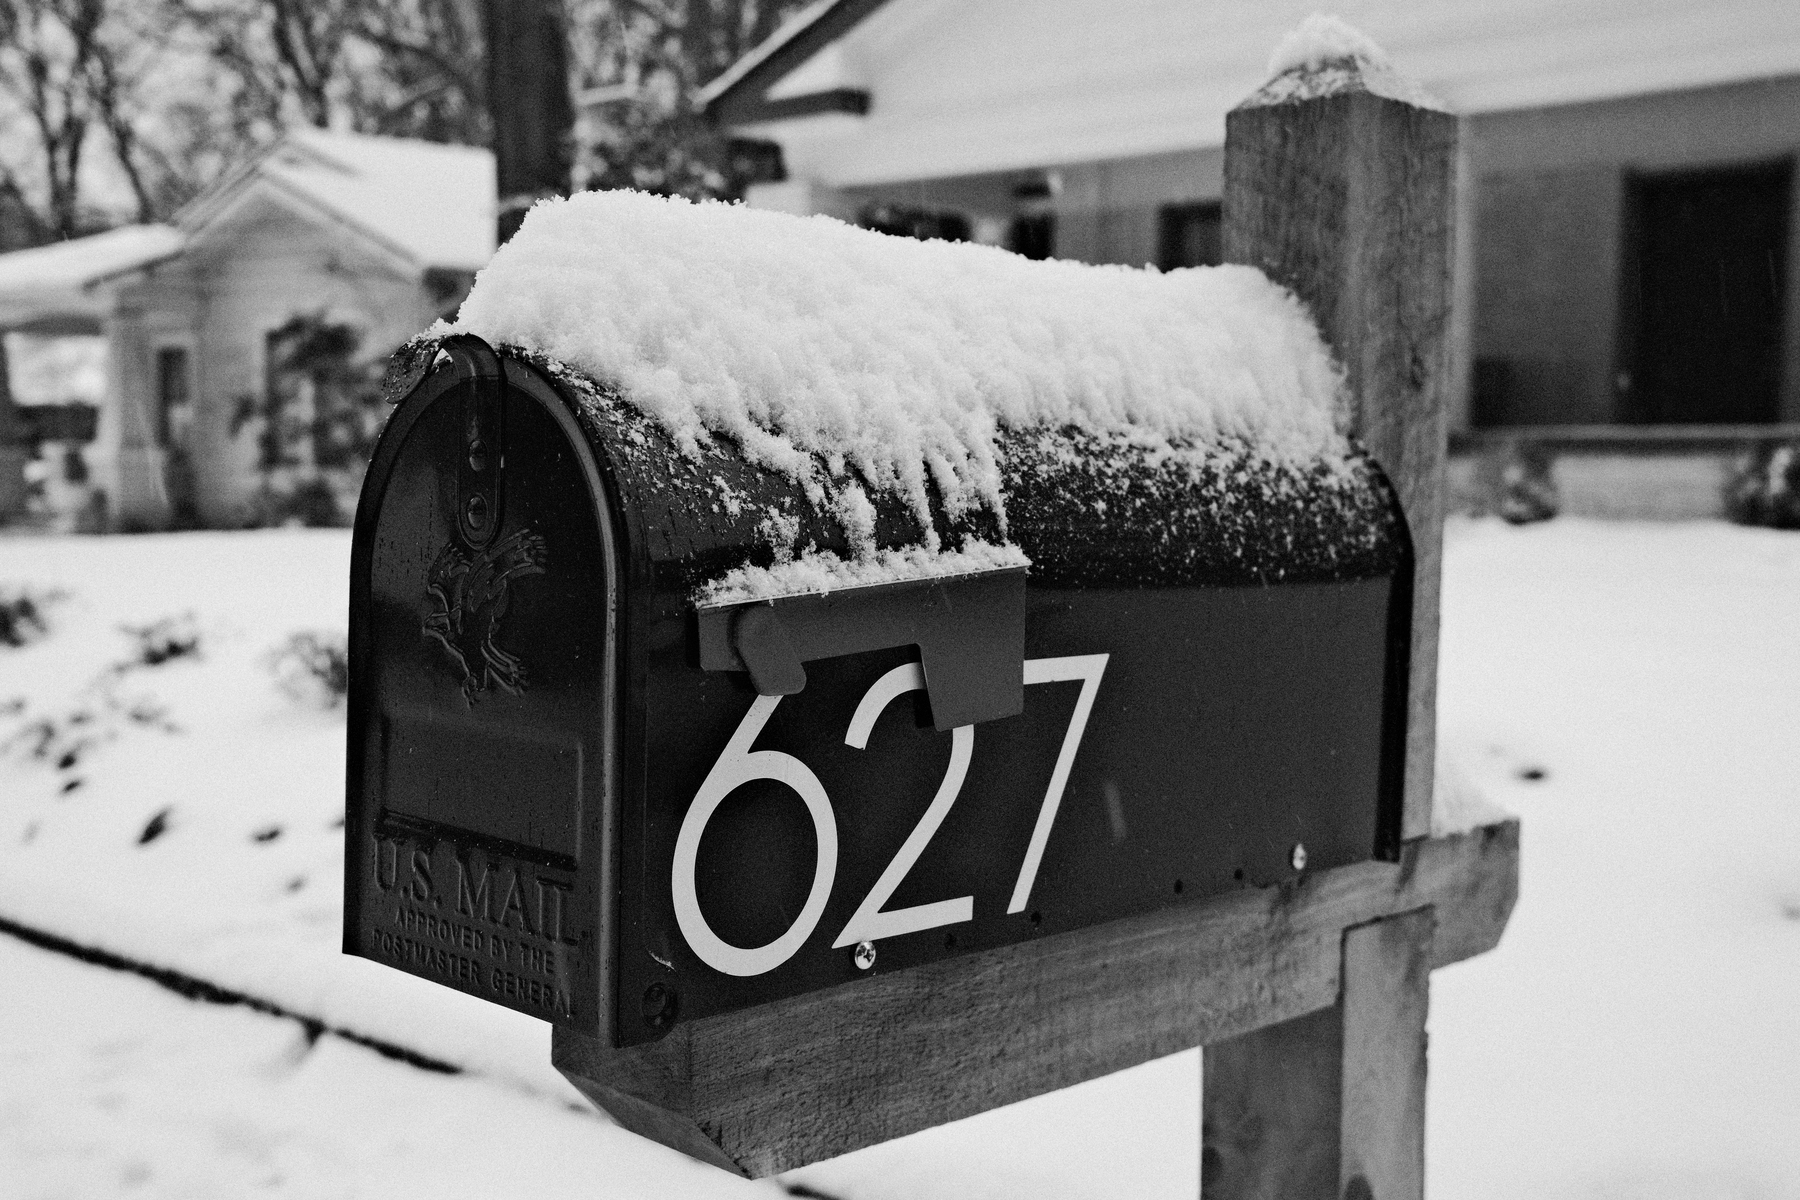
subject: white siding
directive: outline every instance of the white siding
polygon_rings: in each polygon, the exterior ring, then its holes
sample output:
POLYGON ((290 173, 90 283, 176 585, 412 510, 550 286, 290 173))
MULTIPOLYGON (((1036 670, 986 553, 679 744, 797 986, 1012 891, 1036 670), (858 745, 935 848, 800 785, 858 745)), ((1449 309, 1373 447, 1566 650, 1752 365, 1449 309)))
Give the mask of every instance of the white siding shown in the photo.
POLYGON ((208 523, 232 523, 257 485, 254 429, 230 429, 242 396, 261 396, 265 386, 265 336, 299 314, 320 313, 364 330, 363 352, 382 356, 435 318, 428 295, 412 271, 343 228, 306 218, 272 203, 258 203, 208 228, 187 257, 195 298, 198 391, 194 453, 201 510, 208 523))

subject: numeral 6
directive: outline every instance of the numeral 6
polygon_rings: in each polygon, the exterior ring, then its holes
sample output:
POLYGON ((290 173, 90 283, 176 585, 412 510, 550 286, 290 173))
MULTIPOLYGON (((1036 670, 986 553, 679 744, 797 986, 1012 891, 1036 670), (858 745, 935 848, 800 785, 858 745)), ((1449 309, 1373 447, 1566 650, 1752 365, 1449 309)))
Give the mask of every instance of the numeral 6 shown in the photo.
POLYGON ((701 785, 679 831, 673 856, 672 889, 677 924, 692 949, 704 962, 723 973, 741 977, 760 975, 775 968, 795 954, 817 925, 829 898, 838 859, 837 829, 832 806, 819 779, 802 761, 781 751, 749 751, 780 700, 779 696, 758 696, 701 785), (804 801, 814 824, 818 851, 813 882, 800 914, 784 934, 761 947, 741 949, 716 936, 700 910, 696 889, 696 858, 702 834, 714 810, 736 787, 757 779, 771 779, 790 787, 804 801))

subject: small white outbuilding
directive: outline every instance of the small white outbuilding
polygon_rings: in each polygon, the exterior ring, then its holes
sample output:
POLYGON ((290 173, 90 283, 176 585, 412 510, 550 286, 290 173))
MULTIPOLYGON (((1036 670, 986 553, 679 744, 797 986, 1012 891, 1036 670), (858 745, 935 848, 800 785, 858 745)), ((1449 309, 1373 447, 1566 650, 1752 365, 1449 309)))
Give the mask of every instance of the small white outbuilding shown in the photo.
MULTIPOLYGON (((298 318, 314 318, 353 332, 359 354, 375 360, 456 306, 494 250, 494 166, 488 150, 306 129, 288 134, 184 208, 169 225, 137 226, 0 256, 0 334, 103 337, 106 380, 89 433, 85 422, 14 420, 55 441, 73 437, 114 527, 160 527, 178 513, 214 526, 239 523, 268 476, 259 466, 258 420, 244 418, 271 386, 272 336, 298 318)), ((302 433, 297 450, 303 471, 308 450, 302 433)))

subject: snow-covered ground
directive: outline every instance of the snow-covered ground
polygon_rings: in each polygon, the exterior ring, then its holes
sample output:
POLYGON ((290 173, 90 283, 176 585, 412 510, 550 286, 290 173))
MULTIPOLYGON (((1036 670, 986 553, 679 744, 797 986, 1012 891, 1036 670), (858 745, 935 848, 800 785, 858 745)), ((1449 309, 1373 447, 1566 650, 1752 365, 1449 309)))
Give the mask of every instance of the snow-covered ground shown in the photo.
MULTIPOLYGON (((0 653, 0 799, 0 917, 254 996, 309 1019, 466 1068, 452 1077, 396 1062, 329 1033, 310 1044, 298 1021, 181 998, 145 980, 0 939, 0 1194, 33 1197, 435 1194, 454 1182, 479 1195, 772 1196, 780 1191, 701 1168, 575 1109, 575 1095, 548 1066, 548 1032, 539 1023, 337 952, 342 717, 278 690, 269 656, 296 631, 343 632, 347 536, 295 532, 0 541, 0 599, 22 586, 49 593, 47 636, 0 653), (192 614, 163 632, 198 635, 198 652, 143 666, 146 639, 119 630, 192 614)), ((1522 898, 1499 950, 1434 975, 1429 1171, 1435 1197, 1800 1198, 1800 537, 1707 524, 1657 526, 1560 521, 1528 529, 1453 522, 1446 557, 1441 730, 1450 752, 1479 787, 1526 822, 1522 898)), ((1193 1196, 1197 1172, 1198 1055, 1189 1054, 810 1168, 789 1179, 844 1198, 1193 1196)))
POLYGON ((1438 1197, 1769 1199, 1800 1197, 1800 535, 1708 523, 1622 524, 1558 521, 1518 531, 1493 523, 1451 525, 1447 553, 1440 727, 1452 756, 1524 823, 1522 895, 1500 950, 1434 975, 1428 1176, 1438 1197))

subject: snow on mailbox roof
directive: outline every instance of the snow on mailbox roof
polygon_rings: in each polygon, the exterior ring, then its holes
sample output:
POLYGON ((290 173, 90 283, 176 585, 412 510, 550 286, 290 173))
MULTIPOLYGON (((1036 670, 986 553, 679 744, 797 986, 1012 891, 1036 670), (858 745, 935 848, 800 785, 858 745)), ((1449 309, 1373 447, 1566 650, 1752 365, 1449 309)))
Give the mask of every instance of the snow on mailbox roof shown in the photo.
POLYGON ((468 333, 556 358, 614 385, 690 448, 723 433, 754 460, 804 479, 823 461, 834 472, 853 467, 869 484, 905 495, 918 512, 927 512, 930 480, 948 508, 987 507, 1003 513, 994 438, 1000 428, 1068 427, 1160 443, 1196 443, 1290 464, 1340 460, 1348 448, 1340 429, 1341 374, 1301 303, 1253 268, 1233 266, 1172 271, 1027 260, 997 248, 887 237, 831 220, 619 191, 540 202, 476 281, 450 333, 468 333))
POLYGON ((290 132, 264 154, 180 214, 181 223, 190 229, 205 224, 260 180, 383 243, 420 266, 476 270, 492 256, 495 243, 495 173, 492 153, 486 149, 430 143, 417 140, 302 129, 290 132))

